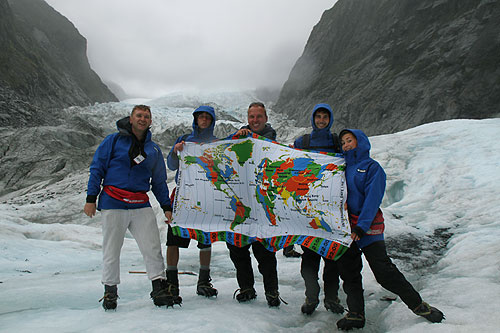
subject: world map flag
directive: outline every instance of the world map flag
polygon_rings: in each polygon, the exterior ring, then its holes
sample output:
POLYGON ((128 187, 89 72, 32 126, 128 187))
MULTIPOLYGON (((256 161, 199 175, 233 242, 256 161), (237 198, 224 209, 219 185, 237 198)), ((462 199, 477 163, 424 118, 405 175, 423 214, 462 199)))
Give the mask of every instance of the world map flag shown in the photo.
POLYGON ((345 183, 345 163, 341 155, 318 153, 291 148, 253 134, 248 136, 200 144, 187 142, 179 157, 180 163, 177 185, 173 207, 173 232, 178 236, 195 239, 205 244, 222 241, 241 247, 257 241, 262 243, 268 250, 275 251, 292 244, 300 244, 327 258, 336 260, 346 251, 351 242, 349 224, 344 206, 347 194, 345 183))

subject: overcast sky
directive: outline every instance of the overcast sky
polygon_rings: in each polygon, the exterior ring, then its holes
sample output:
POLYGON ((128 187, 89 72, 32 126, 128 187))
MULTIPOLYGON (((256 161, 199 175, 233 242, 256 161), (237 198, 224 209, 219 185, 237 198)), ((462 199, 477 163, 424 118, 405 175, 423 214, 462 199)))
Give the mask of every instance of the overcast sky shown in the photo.
POLYGON ((320 19, 323 12, 333 6, 335 0, 141 0, 45 0, 53 7, 71 21, 88 41, 88 56, 92 67, 103 80, 117 83, 129 94, 135 97, 156 97, 175 90, 196 89, 239 89, 272 86, 281 88, 295 62, 301 54, 313 27, 320 19))

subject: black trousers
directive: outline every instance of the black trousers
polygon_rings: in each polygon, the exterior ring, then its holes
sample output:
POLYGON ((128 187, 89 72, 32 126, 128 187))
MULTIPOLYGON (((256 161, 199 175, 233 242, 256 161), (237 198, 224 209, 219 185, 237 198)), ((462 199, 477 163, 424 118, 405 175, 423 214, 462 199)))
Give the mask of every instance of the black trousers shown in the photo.
MULTIPOLYGON (((320 287, 318 280, 318 274, 322 257, 317 253, 303 246, 302 247, 303 253, 301 263, 301 274, 304 280, 306 289, 305 292, 305 296, 311 301, 315 301, 319 299, 320 287)), ((339 283, 339 268, 337 262, 332 260, 326 259, 323 256, 324 263, 323 276, 325 300, 330 300, 335 301, 338 295, 339 283)))
POLYGON ((371 244, 360 250, 354 242, 346 253, 338 260, 340 275, 344 282, 343 285, 344 290, 347 295, 347 303, 349 311, 364 314, 364 303, 361 272, 362 266, 361 253, 363 253, 377 281, 381 286, 399 296, 404 303, 412 310, 422 303, 421 297, 418 293, 393 263, 386 253, 385 241, 379 241, 371 244))
POLYGON ((236 269, 236 275, 239 287, 243 290, 254 287, 254 276, 250 254, 250 245, 252 248, 253 253, 258 263, 258 271, 262 274, 265 292, 272 292, 278 290, 277 262, 275 252, 268 251, 260 242, 255 242, 241 248, 227 243, 226 244, 230 252, 230 257, 236 269))

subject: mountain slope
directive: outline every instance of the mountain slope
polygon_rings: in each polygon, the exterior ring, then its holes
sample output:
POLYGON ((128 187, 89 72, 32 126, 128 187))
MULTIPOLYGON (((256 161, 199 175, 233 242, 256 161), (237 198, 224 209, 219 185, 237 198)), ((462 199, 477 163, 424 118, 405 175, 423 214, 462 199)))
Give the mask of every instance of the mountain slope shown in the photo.
POLYGON ((500 2, 472 0, 458 2, 451 0, 339 0, 331 10, 324 13, 319 23, 314 27, 303 53, 293 68, 287 81, 282 88, 275 110, 297 120, 299 125, 309 125, 310 113, 315 103, 326 102, 333 106, 337 128, 352 127, 364 129, 369 135, 394 132, 432 121, 460 118, 481 118, 494 117, 500 114, 500 27, 500 2))
MULTIPOLYGON (((0 0, 0 102, 0 121, 0 125, 18 126, 23 124, 16 123, 16 119, 8 116, 10 110, 17 105, 12 100, 17 100, 29 103, 34 107, 39 107, 47 109, 64 107, 74 105, 88 105, 96 102, 117 101, 116 98, 102 82, 98 76, 90 67, 86 53, 86 40, 67 19, 41 0, 18 0, 12 1, 0 0)), ((24 120, 24 125, 30 122, 24 120)))

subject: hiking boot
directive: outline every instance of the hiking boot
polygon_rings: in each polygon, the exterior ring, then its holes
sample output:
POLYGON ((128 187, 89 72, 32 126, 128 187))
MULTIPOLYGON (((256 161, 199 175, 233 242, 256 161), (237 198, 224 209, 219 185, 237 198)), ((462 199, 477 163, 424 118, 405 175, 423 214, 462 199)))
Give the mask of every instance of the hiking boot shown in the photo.
POLYGON ((213 286, 210 282, 212 280, 209 274, 209 270, 204 270, 200 269, 199 278, 197 285, 197 294, 201 296, 210 297, 217 296, 218 292, 213 286))
POLYGON ((197 294, 201 296, 210 297, 217 296, 218 292, 209 281, 211 281, 211 279, 207 281, 199 281, 197 285, 197 294))
POLYGON ((180 305, 182 302, 182 298, 178 294, 178 288, 164 279, 158 279, 152 281, 153 290, 150 294, 151 299, 152 297, 153 303, 157 306, 168 306, 166 307, 172 306, 172 307, 176 304, 180 305), (174 295, 176 291, 177 295, 174 295))
POLYGON ((338 297, 334 298, 336 299, 329 300, 325 299, 324 301, 324 305, 327 310, 332 312, 334 313, 341 314, 343 313, 345 309, 344 308, 340 303, 340 301, 338 297))
POLYGON ((295 251, 293 245, 292 246, 288 246, 284 248, 283 249, 283 254, 285 257, 292 258, 297 258, 301 257, 301 253, 295 251))
POLYGON ((353 312, 348 312, 343 318, 338 321, 337 322, 337 326, 339 330, 350 330, 354 328, 363 328, 365 324, 365 320, 364 315, 353 312))
POLYGON ((310 315, 314 312, 319 303, 319 301, 318 299, 314 300, 310 300, 306 297, 305 301, 301 308, 301 311, 303 314, 310 315))
POLYGON ((426 302, 422 302, 417 308, 412 311, 416 314, 423 317, 429 321, 433 323, 439 323, 444 319, 445 319, 444 315, 441 311, 436 308, 431 306, 427 303, 426 302))
POLYGON ((178 270, 167 270, 166 273, 167 280, 166 281, 165 288, 167 288, 168 292, 172 294, 174 302, 174 304, 176 304, 180 305, 182 302, 182 297, 178 295, 180 294, 178 275, 178 270))
POLYGON ((276 290, 274 291, 265 293, 266 299, 269 307, 278 307, 280 304, 282 302, 286 304, 287 304, 280 296, 278 290, 276 290))
POLYGON ((167 281, 167 285, 166 287, 168 292, 172 295, 174 303, 174 304, 181 305, 182 303, 182 297, 179 295, 180 291, 177 285, 172 284, 167 281))
POLYGON ((105 310, 112 310, 116 309, 117 305, 117 299, 119 298, 117 294, 117 286, 115 285, 113 286, 105 285, 105 290, 104 295, 99 301, 99 302, 103 301, 102 305, 105 310))
POLYGON ((255 289, 253 287, 251 288, 241 289, 237 289, 233 295, 233 298, 236 298, 237 301, 241 303, 243 302, 247 302, 256 298, 257 296, 255 289), (239 290, 239 292, 236 296, 236 294, 239 290))

